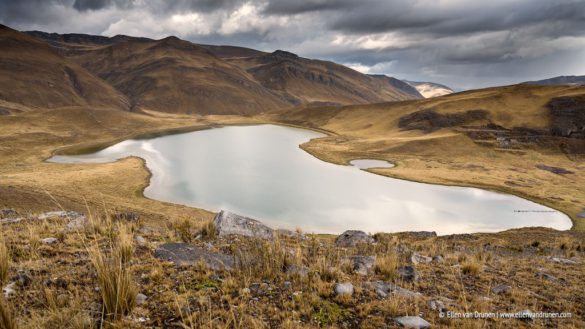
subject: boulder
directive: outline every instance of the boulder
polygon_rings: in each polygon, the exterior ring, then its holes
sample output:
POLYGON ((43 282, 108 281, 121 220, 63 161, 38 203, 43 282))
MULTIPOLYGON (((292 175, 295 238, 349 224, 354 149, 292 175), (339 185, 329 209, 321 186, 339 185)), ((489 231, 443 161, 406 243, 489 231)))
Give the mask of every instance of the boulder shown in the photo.
POLYGON ((240 235, 241 236, 255 237, 265 239, 273 239, 273 230, 260 222, 253 219, 222 210, 214 217, 214 223, 218 236, 240 235))
POLYGON ((220 253, 212 252, 196 246, 184 243, 167 243, 158 247, 155 251, 155 257, 162 260, 169 261, 180 266, 193 266, 202 263, 204 264, 213 270, 231 270, 234 266, 234 260, 232 256, 220 253))
POLYGON ((501 284, 495 286, 491 289, 492 293, 497 294, 506 294, 511 292, 512 288, 510 285, 501 284))
POLYGON ((42 220, 54 218, 67 218, 73 220, 78 218, 82 218, 85 219, 85 217, 83 214, 73 211, 49 211, 51 212, 46 212, 39 215, 36 217, 40 220, 42 220))
POLYGON ((399 325, 406 328, 418 328, 416 329, 430 328, 431 326, 429 322, 418 316, 402 316, 404 317, 399 317, 394 319, 395 322, 399 325))
POLYGON ((442 263, 444 262, 444 258, 440 255, 435 255, 437 256, 433 256, 432 261, 436 263, 442 263))
POLYGON ((353 247, 357 245, 362 243, 367 244, 371 244, 376 241, 369 235, 362 231, 354 230, 347 230, 337 237, 335 243, 337 247, 353 247))
POLYGON ((353 295, 354 289, 353 285, 351 283, 347 282, 345 283, 339 283, 334 286, 334 291, 336 295, 353 295))
POLYGON ((414 281, 418 280, 418 274, 416 270, 413 266, 402 266, 404 267, 399 267, 397 271, 398 271, 399 276, 405 281, 414 281))
POLYGON ((357 255, 359 256, 353 256, 349 258, 352 263, 353 271, 358 274, 364 276, 368 275, 369 270, 375 265, 376 257, 374 256, 361 256, 357 255))

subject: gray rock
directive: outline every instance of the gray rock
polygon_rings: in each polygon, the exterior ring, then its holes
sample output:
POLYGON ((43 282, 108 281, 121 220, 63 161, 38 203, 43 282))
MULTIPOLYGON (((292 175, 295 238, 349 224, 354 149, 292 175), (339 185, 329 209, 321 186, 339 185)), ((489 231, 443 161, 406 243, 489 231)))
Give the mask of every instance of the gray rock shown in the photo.
POLYGON ((540 271, 535 274, 536 277, 544 280, 553 281, 557 281, 557 278, 554 276, 544 272, 540 271))
POLYGON ((531 311, 527 309, 526 309, 519 312, 518 313, 519 315, 518 319, 524 321, 529 322, 533 322, 535 319, 535 314, 531 311))
POLYGON ((147 296, 141 293, 139 293, 136 295, 135 302, 136 300, 136 305, 141 305, 145 303, 148 298, 147 296))
POLYGON ((511 292, 512 288, 510 285, 501 284, 493 287, 491 290, 494 294, 506 294, 511 292))
POLYGON ((429 322, 418 316, 402 316, 404 317, 399 317, 394 319, 395 322, 399 325, 406 328, 418 328, 416 329, 430 328, 431 326, 429 322))
POLYGON ((21 222, 26 219, 22 217, 18 217, 16 218, 12 218, 0 219, 0 224, 13 224, 21 222))
POLYGON ((581 212, 576 215, 578 218, 585 218, 585 210, 584 208, 581 212))
POLYGON ((429 263, 433 260, 432 258, 428 256, 424 256, 417 253, 413 253, 411 257, 411 262, 416 265, 416 264, 425 263, 429 263))
POLYGON ((433 256, 432 261, 436 263, 442 263, 444 262, 444 258, 440 255, 435 255, 437 256, 433 256))
POLYGON ((32 283, 32 279, 24 272, 20 271, 13 277, 12 277, 11 281, 15 282, 18 286, 22 287, 26 287, 30 285, 32 283))
POLYGON ((48 238, 41 239, 41 243, 49 245, 58 243, 60 241, 56 238, 52 237, 48 237, 48 238))
POLYGON ((15 210, 11 208, 5 208, 0 210, 0 217, 3 218, 11 217, 15 217, 17 214, 16 210, 15 210))
POLYGON ((135 212, 119 212, 112 215, 113 219, 121 221, 137 222, 140 218, 139 214, 135 212))
POLYGON ((391 283, 387 283, 382 281, 377 281, 372 284, 372 286, 377 295, 382 298, 386 298, 390 294, 391 294, 403 297, 412 298, 419 298, 424 296, 421 293, 415 292, 398 286, 391 283))
POLYGON ((440 311, 438 312, 443 312, 447 310, 443 301, 436 299, 432 299, 428 301, 428 305, 431 310, 440 311))
POLYGON ((437 237, 437 236, 436 232, 432 231, 411 231, 407 232, 401 232, 400 235, 404 235, 415 238, 422 238, 437 237))
POLYGON ((54 218, 66 218, 71 219, 84 218, 86 217, 82 214, 74 211, 49 211, 51 212, 46 212, 39 215, 36 217, 40 220, 42 220, 54 218))
POLYGON ((564 265, 576 265, 580 263, 578 260, 574 259, 566 259, 555 257, 550 257, 549 259, 550 261, 564 265))
POLYGON ((286 274, 291 275, 296 275, 302 277, 307 277, 310 269, 306 268, 308 267, 291 264, 286 267, 285 272, 286 274))
POLYGON ((155 251, 155 257, 162 260, 169 261, 180 266, 191 266, 199 264, 201 262, 213 270, 231 270, 234 266, 234 261, 233 257, 225 254, 212 252, 199 247, 184 243, 167 243, 158 247, 155 251))
POLYGON ((339 283, 334 286, 334 291, 336 295, 353 295, 354 289, 353 285, 351 283, 347 282, 348 283, 339 283))
POLYGON ((352 230, 347 230, 337 237, 335 243, 337 247, 353 247, 357 245, 362 243, 367 244, 371 244, 376 241, 369 235, 362 231, 352 230))
POLYGON ((86 222, 86 218, 84 217, 80 217, 78 218, 73 219, 65 226, 65 231, 68 233, 74 232, 82 230, 85 226, 86 222))
POLYGON ((147 242, 147 240, 143 237, 139 235, 138 235, 134 237, 134 240, 140 245, 145 245, 147 242))
POLYGON ((415 281, 419 278, 418 274, 416 270, 413 266, 402 266, 404 267, 399 267, 397 271, 401 278, 405 281, 415 281))
POLYGON ((354 272, 360 275, 366 276, 371 268, 375 265, 376 257, 374 256, 361 256, 357 255, 359 256, 354 256, 350 257, 352 264, 354 272))
POLYGON ((2 289, 5 299, 16 295, 16 283, 14 282, 12 282, 8 284, 2 289))
POLYGON ((255 237, 265 239, 273 239, 273 230, 260 222, 253 219, 222 210, 214 217, 214 223, 218 236, 240 235, 241 236, 255 237))

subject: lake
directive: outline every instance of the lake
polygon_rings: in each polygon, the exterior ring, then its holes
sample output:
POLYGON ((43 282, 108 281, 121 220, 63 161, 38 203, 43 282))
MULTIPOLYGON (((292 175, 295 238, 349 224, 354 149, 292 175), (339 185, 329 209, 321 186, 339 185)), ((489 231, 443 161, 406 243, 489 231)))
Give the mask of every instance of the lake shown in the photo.
MULTIPOLYGON (((152 174, 150 184, 143 193, 149 198, 216 211, 223 209, 260 220, 273 228, 300 229, 305 232, 326 233, 339 233, 349 229, 357 229, 372 233, 425 230, 445 234, 497 231, 527 226, 542 226, 565 230, 572 226, 570 219, 562 213, 519 197, 472 188, 433 185, 390 178, 370 173, 354 166, 342 166, 321 161, 300 149, 300 144, 325 135, 313 131, 274 125, 257 125, 253 126, 232 126, 152 138, 127 140, 92 154, 72 156, 55 156, 48 161, 62 163, 98 163, 109 162, 129 156, 142 157, 152 174)), ((383 165, 378 162, 365 162, 370 166, 383 165)))

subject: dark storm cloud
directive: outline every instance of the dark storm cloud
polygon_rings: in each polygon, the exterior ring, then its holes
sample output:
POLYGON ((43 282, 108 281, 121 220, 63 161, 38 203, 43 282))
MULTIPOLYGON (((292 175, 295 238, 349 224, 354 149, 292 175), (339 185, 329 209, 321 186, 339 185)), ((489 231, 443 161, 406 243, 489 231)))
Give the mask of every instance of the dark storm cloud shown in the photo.
POLYGON ((383 73, 413 80, 432 80, 463 87, 475 87, 541 78, 547 75, 574 74, 585 74, 585 0, 500 0, 478 1, 448 0, 159 0, 0 0, 0 23, 22 30, 33 29, 64 33, 71 32, 107 35, 126 34, 156 38, 174 35, 199 43, 239 45, 269 51, 283 49, 299 53, 301 56, 325 59, 347 64, 369 73, 383 73))

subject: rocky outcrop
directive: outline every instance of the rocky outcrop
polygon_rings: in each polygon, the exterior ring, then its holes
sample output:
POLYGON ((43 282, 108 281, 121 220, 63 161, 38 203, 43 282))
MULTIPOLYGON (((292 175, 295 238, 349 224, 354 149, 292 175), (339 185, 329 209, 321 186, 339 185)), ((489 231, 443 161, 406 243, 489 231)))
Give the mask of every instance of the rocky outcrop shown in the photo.
POLYGON ((405 115, 399 119, 399 127, 404 130, 421 130, 428 133, 444 128, 458 126, 480 120, 486 120, 488 117, 488 112, 484 110, 470 110, 460 113, 453 113, 443 114, 431 109, 425 109, 405 115))
POLYGON ((222 210, 215 216, 214 221, 215 228, 218 236, 223 236, 236 235, 261 238, 264 239, 269 239, 273 238, 274 232, 272 229, 258 221, 253 219, 222 210))
POLYGON ((213 270, 231 270, 234 266, 234 261, 233 257, 225 254, 209 251, 196 246, 184 243, 167 243, 158 247, 155 251, 155 257, 162 260, 168 261, 180 266, 193 266, 199 264, 203 264, 213 270))
POLYGON ((366 244, 371 244, 375 242, 374 238, 362 231, 354 230, 347 230, 337 237, 335 243, 337 247, 353 247, 361 243, 366 244))
POLYGON ((368 274, 371 268, 372 269, 375 264, 376 258, 375 256, 361 256, 357 255, 359 256, 353 256, 349 258, 352 263, 352 267, 354 272, 360 275, 364 276, 368 275, 368 274))
POLYGON ((562 175, 570 174, 574 174, 574 172, 563 168, 550 166, 545 165, 541 164, 537 164, 536 167, 537 168, 543 170, 548 171, 555 174, 562 175))
POLYGON ((402 327, 407 328, 413 328, 422 329, 429 328, 431 327, 430 323, 425 320, 419 316, 402 316, 404 317, 399 317, 394 319, 395 322, 402 327))
POLYGON ((585 95, 581 95, 579 96, 569 96, 553 98, 547 105, 550 111, 551 121, 550 131, 552 135, 556 136, 585 139, 585 95))

